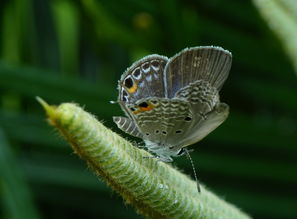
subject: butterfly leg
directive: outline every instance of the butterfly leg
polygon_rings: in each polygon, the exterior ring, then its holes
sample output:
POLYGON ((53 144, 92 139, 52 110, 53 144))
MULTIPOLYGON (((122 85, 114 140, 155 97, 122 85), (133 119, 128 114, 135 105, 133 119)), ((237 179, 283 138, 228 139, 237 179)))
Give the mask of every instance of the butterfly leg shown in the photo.
MULTIPOLYGON (((186 153, 185 148, 183 148, 177 153, 176 157, 184 156, 186 153)), ((195 149, 191 149, 187 151, 190 153, 194 151, 194 150, 195 149)))
POLYGON ((167 157, 157 156, 157 158, 160 162, 161 161, 165 163, 169 163, 174 161, 173 160, 171 157, 167 157))

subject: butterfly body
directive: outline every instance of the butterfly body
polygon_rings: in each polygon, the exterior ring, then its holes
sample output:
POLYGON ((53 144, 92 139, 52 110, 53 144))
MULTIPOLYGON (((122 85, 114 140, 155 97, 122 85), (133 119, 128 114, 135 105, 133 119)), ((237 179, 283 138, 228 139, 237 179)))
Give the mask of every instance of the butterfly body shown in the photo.
POLYGON ((183 148, 199 141, 221 124, 227 118, 229 110, 228 105, 220 102, 219 91, 227 77, 231 66, 231 62, 232 58, 231 53, 219 47, 195 47, 186 49, 169 59, 166 57, 158 55, 151 55, 147 56, 133 64, 122 76, 119 82, 119 95, 118 102, 125 113, 127 117, 114 117, 114 121, 120 129, 129 134, 143 139, 149 151, 156 155, 163 161, 172 161, 172 157, 181 155, 183 152, 183 148))

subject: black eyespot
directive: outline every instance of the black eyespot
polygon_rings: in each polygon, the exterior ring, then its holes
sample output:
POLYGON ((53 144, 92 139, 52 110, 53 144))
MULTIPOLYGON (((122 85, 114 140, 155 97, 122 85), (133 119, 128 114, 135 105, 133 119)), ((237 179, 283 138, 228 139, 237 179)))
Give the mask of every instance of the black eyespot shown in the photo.
POLYGON ((143 102, 138 105, 140 107, 144 107, 144 108, 148 107, 148 106, 147 102, 143 102))
POLYGON ((185 121, 191 121, 193 119, 191 117, 187 117, 186 116, 185 121))
POLYGON ((127 77, 129 78, 126 78, 124 82, 124 86, 128 88, 128 89, 132 87, 133 87, 134 82, 133 81, 131 77, 127 77))
POLYGON ((166 135, 168 133, 166 131, 162 131, 162 134, 166 135))
POLYGON ((155 130, 155 133, 158 134, 159 132, 159 130, 155 130))
POLYGON ((145 134, 148 136, 151 134, 147 133, 145 134))
POLYGON ((180 130, 176 130, 176 132, 174 133, 179 134, 183 132, 180 130))

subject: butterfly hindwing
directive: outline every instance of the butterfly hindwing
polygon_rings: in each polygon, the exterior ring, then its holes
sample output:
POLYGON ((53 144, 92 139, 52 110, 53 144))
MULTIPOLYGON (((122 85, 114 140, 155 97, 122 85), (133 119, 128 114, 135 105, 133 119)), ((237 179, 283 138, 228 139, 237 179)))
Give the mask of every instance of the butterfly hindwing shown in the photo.
POLYGON ((216 88, 210 85, 211 84, 206 81, 202 80, 198 80, 190 83, 186 86, 177 91, 175 98, 177 98, 185 100, 189 102, 191 106, 193 112, 197 114, 204 115, 208 113, 213 110, 213 109, 219 102, 219 96, 218 92, 216 88))
POLYGON ((138 101, 134 104, 128 106, 131 111, 131 114, 138 127, 140 132, 143 133, 143 139, 149 140, 153 142, 157 142, 161 145, 163 144, 167 145, 170 144, 174 144, 180 140, 187 131, 187 129, 191 127, 194 115, 192 113, 190 108, 190 104, 186 101, 178 99, 156 98, 150 97, 152 98, 145 98, 138 101))
POLYGON ((124 117, 116 116, 114 118, 113 116, 113 121, 117 124, 118 128, 127 133, 128 134, 129 134, 136 137, 141 138, 143 137, 143 134, 140 133, 135 123, 132 119, 124 117))
POLYGON ((201 140, 215 129, 225 121, 228 116, 229 112, 229 106, 224 103, 220 103, 216 106, 215 106, 213 110, 202 117, 198 114, 194 121, 195 125, 192 129, 193 131, 184 138, 180 143, 183 147, 193 144, 201 140))
POLYGON ((135 103, 137 100, 148 97, 164 97, 164 81, 163 83, 164 75, 164 69, 168 59, 167 57, 158 55, 150 55, 143 58, 136 62, 124 72, 119 82, 119 101, 126 103, 135 103))

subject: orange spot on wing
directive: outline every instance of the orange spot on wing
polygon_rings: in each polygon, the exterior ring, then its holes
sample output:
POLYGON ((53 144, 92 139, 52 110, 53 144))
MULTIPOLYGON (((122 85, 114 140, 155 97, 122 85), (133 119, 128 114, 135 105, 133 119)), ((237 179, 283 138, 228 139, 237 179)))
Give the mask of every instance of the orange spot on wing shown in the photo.
POLYGON ((136 83, 134 82, 132 87, 127 90, 129 94, 130 93, 131 95, 131 93, 135 93, 137 91, 138 87, 136 83))
POLYGON ((155 108, 155 105, 154 105, 150 103, 149 103, 147 107, 138 107, 140 106, 137 107, 138 109, 132 112, 135 114, 141 113, 142 112, 149 111, 155 108))
POLYGON ((140 110, 143 111, 149 111, 153 109, 154 107, 154 105, 150 104, 146 107, 140 107, 140 110))

